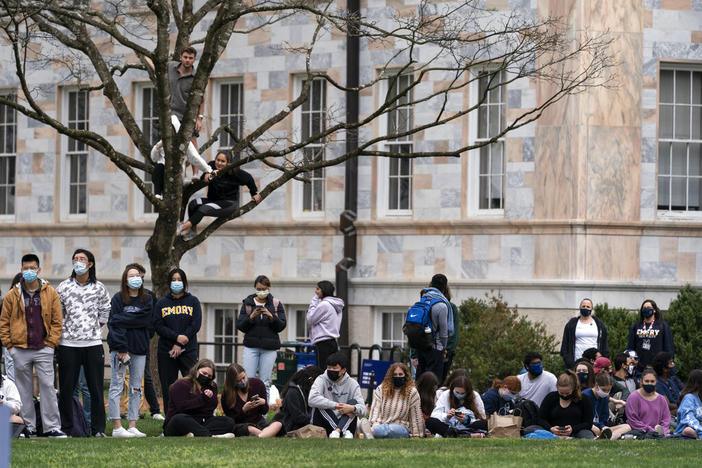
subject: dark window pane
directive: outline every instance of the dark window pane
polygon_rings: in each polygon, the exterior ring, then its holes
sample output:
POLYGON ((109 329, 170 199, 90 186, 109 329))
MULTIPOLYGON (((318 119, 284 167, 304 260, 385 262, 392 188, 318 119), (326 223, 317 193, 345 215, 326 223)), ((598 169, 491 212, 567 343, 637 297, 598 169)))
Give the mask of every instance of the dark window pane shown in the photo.
POLYGON ((399 208, 398 185, 398 177, 390 177, 388 185, 388 196, 389 194, 388 201, 389 199, 388 208, 391 210, 395 210, 399 208))
POLYGON ((670 175, 670 163, 671 159, 670 156, 671 151, 672 143, 666 142, 659 142, 658 161, 658 171, 659 175, 670 175))
POLYGON ((399 208, 404 210, 411 209, 410 198, 410 185, 411 179, 403 177, 399 179, 400 186, 399 187, 399 193, 400 199, 399 204, 400 204, 399 208))
POLYGON ((672 166, 672 175, 681 175, 683 176, 687 174, 687 145, 684 143, 673 143, 672 166))
POLYGON ((675 139, 688 139, 690 136, 690 113, 691 109, 690 106, 682 105, 675 105, 675 139))
POLYGON ((669 210, 670 208, 670 180, 668 176, 658 176, 658 209, 669 210))
POLYGON ((673 105, 665 105, 661 104, 659 110, 659 138, 672 138, 673 134, 673 105))
POLYGON ((691 101, 691 95, 690 91, 691 79, 690 72, 678 70, 675 75, 675 102, 678 103, 689 104, 691 101))
POLYGON ((673 103, 674 101, 673 87, 674 71, 672 70, 661 70, 660 75, 660 91, 661 95, 660 100, 661 103, 673 103))

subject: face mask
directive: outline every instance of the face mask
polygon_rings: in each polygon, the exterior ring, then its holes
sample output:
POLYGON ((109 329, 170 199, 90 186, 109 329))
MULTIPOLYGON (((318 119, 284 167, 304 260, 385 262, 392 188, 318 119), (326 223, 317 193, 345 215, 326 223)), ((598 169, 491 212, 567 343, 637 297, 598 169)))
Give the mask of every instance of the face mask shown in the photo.
POLYGON ((502 396, 502 398, 506 401, 514 401, 516 397, 516 395, 510 392, 505 392, 502 396))
POLYGON ((654 309, 650 308, 646 308, 642 309, 642 315, 644 318, 648 318, 654 315, 654 309))
POLYGON ((184 287, 184 286, 182 281, 172 281, 170 285, 170 288, 172 292, 177 294, 183 291, 184 287))
POLYGON ((76 262, 73 266, 73 268, 74 272, 78 275, 83 275, 87 273, 88 269, 86 264, 82 262, 76 262))
POLYGON ((462 401, 465 399, 466 395, 465 393, 461 394, 462 393, 457 393, 456 390, 453 390, 452 392, 454 397, 459 400, 462 401))
POLYGON ((258 298, 259 299, 263 300, 267 298, 269 294, 269 290, 265 290, 261 291, 257 290, 255 293, 258 298))
POLYGON ((646 393, 652 393, 654 392, 656 387, 655 384, 643 384, 642 387, 646 393))
POLYGON ((577 374, 580 384, 583 385, 587 384, 589 373, 587 372, 577 372, 577 374))
POLYGON ((248 383, 247 379, 245 379, 235 384, 236 387, 240 389, 244 389, 247 387, 247 383, 248 383))
POLYGON ((580 313, 583 317, 587 317, 591 315, 592 314, 592 310, 590 309, 582 308, 580 309, 580 313))
POLYGON ((572 399, 573 395, 571 394, 566 395, 562 395, 559 393, 560 400, 561 399, 567 401, 571 399, 572 399))
POLYGON ((596 392, 598 397, 601 398, 608 398, 610 394, 608 393, 610 392, 605 392, 600 389, 599 388, 596 392))
POLYGON ((400 388, 398 387, 403 387, 406 383, 407 379, 404 375, 403 377, 393 377, 393 383, 395 387, 400 388))
POLYGON ((200 374, 196 377, 198 382, 201 386, 206 387, 210 385, 213 380, 213 378, 202 374, 200 374))
POLYGON ((27 270, 23 271, 22 276, 25 281, 30 283, 37 279, 37 272, 34 270, 28 269, 30 270, 27 270))
POLYGON ((543 365, 540 361, 539 363, 531 364, 529 366, 529 371, 532 375, 537 376, 541 375, 543 371, 543 365))
POLYGON ((628 367, 628 373, 629 375, 633 375, 634 374, 635 366, 632 364, 631 363, 628 367))
POLYGON ((337 381, 339 379, 339 375, 340 371, 332 370, 327 370, 326 372, 329 379, 333 381, 337 381))
POLYGON ((128 280, 128 284, 131 289, 138 289, 142 287, 143 282, 142 278, 139 276, 135 276, 137 277, 129 277, 128 280))

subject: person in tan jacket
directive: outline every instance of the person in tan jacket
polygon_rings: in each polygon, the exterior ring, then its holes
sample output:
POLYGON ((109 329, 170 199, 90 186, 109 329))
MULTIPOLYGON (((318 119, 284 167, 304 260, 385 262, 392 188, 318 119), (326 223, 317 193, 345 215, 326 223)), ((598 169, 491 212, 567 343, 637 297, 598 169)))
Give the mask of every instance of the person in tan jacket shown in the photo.
POLYGON ((0 317, 0 339, 15 362, 15 381, 22 402, 21 417, 25 422, 30 437, 36 437, 36 417, 33 399, 33 371, 37 374, 41 399, 41 412, 44 435, 51 438, 65 438, 66 436, 60 429, 61 425, 54 381, 54 353, 59 343, 62 333, 62 309, 59 297, 55 289, 46 281, 39 278, 40 268, 39 258, 33 254, 27 254, 22 257, 22 279, 5 296, 0 317))

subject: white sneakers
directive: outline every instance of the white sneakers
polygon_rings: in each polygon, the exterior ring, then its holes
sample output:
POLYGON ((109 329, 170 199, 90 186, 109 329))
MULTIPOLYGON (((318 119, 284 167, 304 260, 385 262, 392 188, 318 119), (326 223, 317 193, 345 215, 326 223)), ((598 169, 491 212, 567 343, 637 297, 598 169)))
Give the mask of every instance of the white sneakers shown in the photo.
POLYGON ((360 429, 366 439, 372 439, 374 438, 372 430, 371 425, 368 419, 364 418, 359 421, 359 423, 360 429))
POLYGON ((123 427, 119 427, 121 428, 115 429, 113 430, 112 435, 113 438, 132 438, 137 436, 123 427))
POLYGON ((328 438, 339 438, 341 437, 341 433, 340 430, 336 429, 337 430, 333 430, 329 435, 328 438))
POLYGON ((347 430, 345 431, 344 432, 343 437, 346 439, 353 439, 354 437, 353 433, 350 432, 352 431, 347 430))
POLYGON ((152 414, 152 419, 159 421, 164 421, 165 419, 165 417, 160 413, 155 413, 157 414, 152 414))
POLYGON ((226 433, 218 435, 214 435, 211 437, 216 438, 221 438, 230 439, 235 438, 235 434, 231 433, 226 433))
POLYGON ((135 437, 141 438, 146 437, 146 434, 140 431, 135 427, 132 427, 127 429, 127 431, 133 435, 135 437))

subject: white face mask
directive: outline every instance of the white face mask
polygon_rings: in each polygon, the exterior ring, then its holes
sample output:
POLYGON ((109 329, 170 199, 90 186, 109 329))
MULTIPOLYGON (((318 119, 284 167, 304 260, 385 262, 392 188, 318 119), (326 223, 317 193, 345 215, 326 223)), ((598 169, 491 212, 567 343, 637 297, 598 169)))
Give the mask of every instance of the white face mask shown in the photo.
POLYGON ((256 290, 255 293, 258 299, 263 300, 264 300, 267 298, 269 294, 269 290, 256 290))
POLYGON ((608 393, 610 392, 605 392, 598 388, 596 391, 598 397, 601 398, 608 398, 610 394, 608 393))

